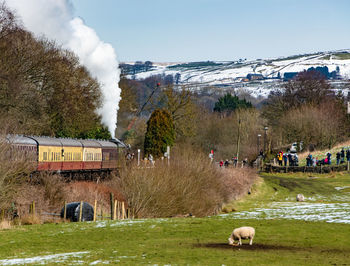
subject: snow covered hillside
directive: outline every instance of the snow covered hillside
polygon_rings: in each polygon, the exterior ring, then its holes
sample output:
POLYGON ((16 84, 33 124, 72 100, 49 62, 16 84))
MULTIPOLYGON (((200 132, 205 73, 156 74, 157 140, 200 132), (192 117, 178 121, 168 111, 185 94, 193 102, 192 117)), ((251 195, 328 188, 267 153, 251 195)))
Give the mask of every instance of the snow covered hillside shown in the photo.
POLYGON ((350 49, 347 50, 342 50, 302 55, 271 59, 260 59, 249 61, 242 59, 230 62, 198 62, 175 64, 153 64, 153 68, 148 71, 139 73, 135 75, 135 79, 142 79, 154 75, 163 74, 177 76, 179 85, 189 85, 200 90, 203 87, 212 86, 220 88, 235 89, 242 89, 250 93, 254 96, 267 96, 271 89, 281 86, 285 74, 290 74, 306 70, 311 67, 323 67, 327 65, 329 72, 337 71, 337 80, 330 81, 338 88, 344 89, 344 80, 350 79, 350 49))

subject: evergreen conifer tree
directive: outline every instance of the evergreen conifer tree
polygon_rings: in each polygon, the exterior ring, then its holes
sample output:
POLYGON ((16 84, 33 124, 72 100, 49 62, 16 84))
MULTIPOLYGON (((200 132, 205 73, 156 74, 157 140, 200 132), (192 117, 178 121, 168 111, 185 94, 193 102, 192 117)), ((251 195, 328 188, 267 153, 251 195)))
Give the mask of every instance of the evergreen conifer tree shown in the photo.
POLYGON ((172 146, 174 142, 175 138, 175 131, 173 121, 168 111, 159 109, 156 109, 151 115, 151 116, 147 123, 147 130, 145 136, 144 149, 145 155, 152 154, 155 158, 163 155, 166 150, 167 146, 172 146))

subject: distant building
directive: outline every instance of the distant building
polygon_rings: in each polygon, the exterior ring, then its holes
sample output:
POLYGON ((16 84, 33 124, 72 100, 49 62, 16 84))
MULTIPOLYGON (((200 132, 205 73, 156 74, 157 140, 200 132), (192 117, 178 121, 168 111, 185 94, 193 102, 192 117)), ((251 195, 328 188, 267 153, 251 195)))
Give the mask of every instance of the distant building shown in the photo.
POLYGON ((251 81, 254 80, 263 80, 264 78, 262 74, 248 74, 246 78, 251 81))
POLYGON ((284 75, 284 81, 288 81, 294 78, 299 72, 285 72, 284 75))

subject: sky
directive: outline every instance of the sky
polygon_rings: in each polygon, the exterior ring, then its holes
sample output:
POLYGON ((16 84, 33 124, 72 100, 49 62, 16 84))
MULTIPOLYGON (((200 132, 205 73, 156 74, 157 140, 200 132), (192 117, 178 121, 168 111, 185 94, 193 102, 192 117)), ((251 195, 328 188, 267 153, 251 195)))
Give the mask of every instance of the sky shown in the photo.
POLYGON ((236 60, 240 58, 256 59, 291 55, 312 52, 350 48, 350 1, 346 0, 239 0, 101 0, 72 0, 75 10, 75 15, 82 17, 87 25, 95 29, 102 39, 112 44, 117 52, 121 61, 149 60, 157 62, 172 62, 214 60, 236 60))
POLYGON ((243 58, 251 59, 268 58, 313 52, 334 50, 350 48, 350 0, 344 0, 207 0, 71 0, 74 10, 74 15, 82 18, 86 25, 94 29, 100 38, 104 41, 112 44, 120 60, 125 62, 132 61, 174 62, 215 60, 228 61, 243 58))

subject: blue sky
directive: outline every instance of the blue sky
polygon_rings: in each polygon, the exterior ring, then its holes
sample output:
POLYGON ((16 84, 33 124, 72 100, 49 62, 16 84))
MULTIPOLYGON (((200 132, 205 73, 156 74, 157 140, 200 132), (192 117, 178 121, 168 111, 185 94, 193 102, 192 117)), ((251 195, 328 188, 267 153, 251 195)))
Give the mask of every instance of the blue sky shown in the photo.
POLYGON ((350 1, 344 0, 217 0, 71 0, 75 8, 75 15, 83 18, 86 24, 95 29, 101 39, 112 44, 116 51, 120 61, 150 60, 154 62, 170 62, 216 60, 236 60, 240 58, 252 59, 285 56, 303 53, 350 48, 350 1))

